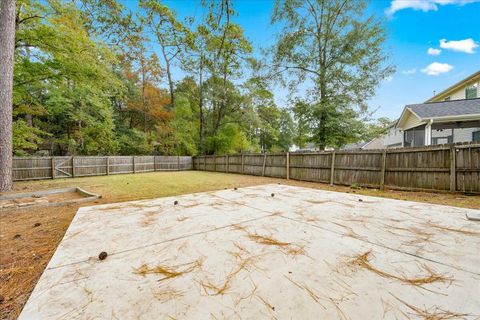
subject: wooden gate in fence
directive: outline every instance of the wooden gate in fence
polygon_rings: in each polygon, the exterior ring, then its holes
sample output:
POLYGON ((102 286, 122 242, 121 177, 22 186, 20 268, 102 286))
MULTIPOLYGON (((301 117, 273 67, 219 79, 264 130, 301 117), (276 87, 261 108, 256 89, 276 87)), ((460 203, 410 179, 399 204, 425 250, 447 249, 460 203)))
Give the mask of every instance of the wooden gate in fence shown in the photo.
POLYGON ((474 193, 480 193, 480 144, 458 144, 454 145, 443 145, 415 148, 356 151, 342 151, 307 153, 255 154, 245 154, 202 156, 194 157, 193 162, 194 169, 198 170, 233 173, 282 178, 345 185, 354 185, 378 188, 385 188, 407 190, 444 191, 474 193))
POLYGON ((15 157, 13 160, 13 181, 48 179, 108 175, 128 173, 135 173, 159 171, 186 170, 193 169, 192 157, 188 156, 82 156, 73 156, 68 157, 15 157))

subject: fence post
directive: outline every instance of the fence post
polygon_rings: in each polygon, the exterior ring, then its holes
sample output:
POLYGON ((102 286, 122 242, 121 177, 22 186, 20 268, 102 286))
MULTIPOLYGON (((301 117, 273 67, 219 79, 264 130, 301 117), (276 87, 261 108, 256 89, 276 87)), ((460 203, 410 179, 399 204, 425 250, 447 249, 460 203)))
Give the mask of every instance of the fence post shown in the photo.
POLYGON ((386 163, 387 150, 385 148, 382 152, 381 167, 380 184, 380 190, 384 190, 385 179, 386 163))
POLYGON ((453 144, 450 148, 450 190, 451 192, 455 192, 456 190, 456 150, 454 145, 453 144))
POLYGON ((227 174, 229 171, 229 156, 228 153, 225 157, 225 168, 227 174))
POLYGON ((289 173, 290 167, 290 161, 289 152, 287 152, 286 155, 286 179, 289 180, 290 178, 290 171, 289 173))
POLYGON ((106 158, 106 172, 107 176, 110 175, 110 158, 108 155, 106 158))
POLYGON ((266 160, 267 155, 265 151, 264 156, 262 170, 262 176, 265 176, 265 172, 266 160))
POLYGON ((215 155, 213 155, 214 163, 214 170, 212 171, 216 172, 217 164, 217 156, 215 155))
POLYGON ((241 159, 241 173, 243 176, 244 172, 244 155, 242 152, 241 159))
POLYGON ((206 171, 206 156, 205 155, 201 156, 203 157, 204 167, 204 171, 206 171))
POLYGON ((51 171, 52 179, 55 179, 55 160, 53 156, 51 158, 51 171))
POLYGON ((330 179, 330 185, 332 185, 333 187, 334 181, 334 171, 335 155, 335 151, 333 151, 332 154, 331 170, 330 179))
POLYGON ((177 171, 180 171, 180 156, 177 156, 177 171))
POLYGON ((157 171, 157 156, 154 156, 154 171, 157 171))
POLYGON ((133 173, 135 174, 136 173, 135 162, 135 156, 132 157, 133 169, 133 173))
POLYGON ((76 173, 75 170, 75 158, 76 157, 72 156, 72 178, 75 178, 76 173))

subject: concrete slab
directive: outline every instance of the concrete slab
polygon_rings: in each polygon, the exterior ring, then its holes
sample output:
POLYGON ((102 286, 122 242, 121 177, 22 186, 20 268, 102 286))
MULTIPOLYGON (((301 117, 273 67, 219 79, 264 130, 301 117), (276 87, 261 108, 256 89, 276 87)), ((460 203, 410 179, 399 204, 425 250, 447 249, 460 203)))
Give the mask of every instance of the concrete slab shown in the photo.
POLYGON ((78 212, 21 314, 20 319, 320 319, 480 319, 480 224, 465 217, 479 211, 278 185, 266 185, 254 187, 82 208, 78 212), (100 262, 97 257, 101 251, 109 252, 108 258, 100 262))

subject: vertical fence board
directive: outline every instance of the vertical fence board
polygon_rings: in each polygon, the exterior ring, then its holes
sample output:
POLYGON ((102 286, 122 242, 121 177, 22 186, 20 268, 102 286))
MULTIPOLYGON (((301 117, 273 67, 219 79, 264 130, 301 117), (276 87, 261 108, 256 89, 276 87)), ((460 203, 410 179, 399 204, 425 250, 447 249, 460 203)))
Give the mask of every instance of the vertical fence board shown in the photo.
POLYGON ((456 188, 458 191, 470 193, 477 193, 480 189, 480 148, 470 147, 465 147, 461 148, 457 148, 456 153, 456 171, 456 188))
POLYGON ((290 178, 290 154, 288 151, 286 154, 286 179, 289 180, 290 178))

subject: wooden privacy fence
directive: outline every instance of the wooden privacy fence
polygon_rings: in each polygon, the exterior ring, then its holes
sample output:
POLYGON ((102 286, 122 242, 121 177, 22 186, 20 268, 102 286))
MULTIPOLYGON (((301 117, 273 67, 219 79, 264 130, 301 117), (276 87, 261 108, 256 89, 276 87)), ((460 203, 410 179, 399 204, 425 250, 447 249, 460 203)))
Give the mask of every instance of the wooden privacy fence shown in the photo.
POLYGON ((456 192, 480 193, 480 144, 459 144, 455 145, 443 145, 415 148, 392 149, 360 151, 342 151, 307 153, 249 154, 198 156, 193 158, 193 166, 195 170, 199 170, 253 175, 319 182, 343 185, 356 185, 383 189, 387 188, 405 190, 435 190, 456 192))
POLYGON ((188 156, 72 156, 67 157, 15 157, 13 160, 13 181, 78 177, 119 174, 128 173, 134 173, 160 171, 185 170, 189 170, 193 168, 192 157, 188 156))

